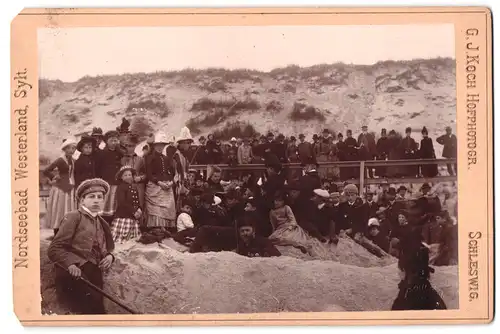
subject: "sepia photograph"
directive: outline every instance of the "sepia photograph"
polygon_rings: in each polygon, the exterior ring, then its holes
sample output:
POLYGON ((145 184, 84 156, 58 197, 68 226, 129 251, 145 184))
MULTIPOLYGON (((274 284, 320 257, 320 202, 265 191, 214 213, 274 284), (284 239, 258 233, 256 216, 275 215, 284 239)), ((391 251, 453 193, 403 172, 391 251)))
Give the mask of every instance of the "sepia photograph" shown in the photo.
POLYGON ((278 25, 127 27, 41 27, 37 29, 40 258, 40 291, 42 315, 149 314, 238 314, 297 312, 343 312, 459 309, 459 273, 458 248, 458 211, 457 128, 456 30, 454 24, 434 23, 376 25, 278 25))

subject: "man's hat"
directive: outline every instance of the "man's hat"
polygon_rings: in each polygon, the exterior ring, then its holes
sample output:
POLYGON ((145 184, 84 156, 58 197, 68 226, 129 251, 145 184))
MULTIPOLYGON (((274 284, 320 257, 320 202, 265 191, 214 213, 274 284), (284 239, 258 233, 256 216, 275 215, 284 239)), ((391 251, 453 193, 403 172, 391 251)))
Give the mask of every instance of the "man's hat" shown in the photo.
POLYGON ((329 194, 330 198, 340 197, 340 193, 336 191, 329 194))
POLYGON ((407 190, 407 188, 403 185, 402 185, 398 188, 398 192, 402 190, 408 191, 407 190))
POLYGON ((76 146, 77 150, 81 152, 84 145, 88 143, 90 143, 92 146, 94 148, 96 144, 96 138, 93 137, 88 135, 83 135, 80 140, 77 144, 76 146))
POLYGON ((199 139, 199 141, 203 141, 207 139, 203 136, 202 135, 199 139))
POLYGON ((451 131, 453 129, 449 126, 448 126, 444 129, 447 131, 451 131))
POLYGON ((396 189, 394 187, 390 187, 387 192, 387 193, 392 195, 396 195, 396 189))
POLYGON ((431 185, 430 187, 429 183, 424 183, 421 188, 422 189, 431 189, 431 185))
POLYGON ((86 196, 87 194, 95 192, 102 192, 105 197, 109 191, 110 187, 108 183, 105 181, 99 178, 96 178, 92 179, 88 179, 82 182, 77 188, 75 193, 77 201, 86 196))
POLYGON ((365 129, 369 128, 366 126, 368 125, 364 125, 360 128, 365 129))
POLYGON ((387 132, 388 131, 384 128, 382 128, 381 131, 382 134, 386 134, 387 132))
POLYGON ((281 133, 276 137, 281 140, 286 138, 285 137, 282 133, 281 133))
POLYGON ((313 140, 315 140, 319 139, 319 136, 316 134, 313 135, 313 140))
POLYGON ((256 219, 255 215, 250 212, 247 212, 241 216, 242 217, 238 219, 237 222, 238 229, 242 227, 252 227, 255 231, 256 219))
POLYGON ((328 134, 331 132, 327 129, 324 129, 323 132, 323 134, 328 134))
POLYGON ((99 138, 102 138, 103 136, 103 131, 102 129, 98 127, 94 127, 92 131, 91 136, 99 138))
POLYGON ((295 136, 291 136, 290 139, 290 141, 296 141, 296 137, 295 136))
POLYGON ((353 194, 358 194, 359 191, 357 186, 353 184, 349 184, 345 186, 344 191, 346 194, 355 193, 353 194))
POLYGON ((421 131, 422 134, 428 134, 428 131, 426 127, 424 126, 421 131))
POLYGON ((340 138, 338 137, 343 138, 343 134, 339 132, 337 136, 337 138, 340 138))
POLYGON ((267 135, 267 137, 274 137, 274 134, 272 132, 268 132, 267 135))
POLYGON ((106 141, 113 137, 118 139, 120 136, 118 132, 119 131, 112 130, 107 132, 106 132, 104 136, 104 138, 106 141))
POLYGON ((116 181, 117 180, 121 180, 121 178, 124 172, 127 171, 131 171, 133 176, 137 173, 136 172, 134 168, 130 166, 124 165, 126 166, 122 166, 115 176, 116 181))
POLYGON ((305 135, 301 133, 300 135, 299 133, 299 138, 305 138, 305 135))
POLYGON ((405 130, 405 134, 406 133, 412 132, 412 131, 411 127, 407 127, 405 130))

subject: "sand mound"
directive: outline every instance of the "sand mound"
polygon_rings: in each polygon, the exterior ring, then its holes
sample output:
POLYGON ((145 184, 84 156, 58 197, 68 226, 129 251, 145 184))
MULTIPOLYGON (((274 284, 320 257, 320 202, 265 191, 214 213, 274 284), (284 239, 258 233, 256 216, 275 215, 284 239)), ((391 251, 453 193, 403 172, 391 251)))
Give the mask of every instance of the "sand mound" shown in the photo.
MULTIPOLYGON (((281 248, 286 256, 279 258, 246 258, 230 252, 195 254, 187 253, 181 246, 171 247, 172 240, 160 245, 156 244, 146 245, 130 242, 117 247, 115 263, 111 271, 106 274, 106 290, 124 300, 126 304, 142 313, 184 314, 199 313, 245 313, 268 312, 345 311, 389 310, 396 295, 399 279, 395 263, 383 266, 383 260, 374 261, 370 253, 360 258, 355 244, 339 244, 339 249, 354 249, 355 253, 339 256, 339 262, 315 260, 291 248, 281 248), (297 259, 294 255, 300 255, 304 259, 297 259)), ((438 267, 433 277, 433 285, 442 295, 449 308, 458 308, 458 284, 457 267, 438 267)), ((65 313, 55 299, 52 268, 46 257, 47 240, 42 240, 41 244, 42 264, 41 262, 43 312, 65 313)), ((122 309, 111 303, 106 303, 109 313, 125 313, 122 309)))

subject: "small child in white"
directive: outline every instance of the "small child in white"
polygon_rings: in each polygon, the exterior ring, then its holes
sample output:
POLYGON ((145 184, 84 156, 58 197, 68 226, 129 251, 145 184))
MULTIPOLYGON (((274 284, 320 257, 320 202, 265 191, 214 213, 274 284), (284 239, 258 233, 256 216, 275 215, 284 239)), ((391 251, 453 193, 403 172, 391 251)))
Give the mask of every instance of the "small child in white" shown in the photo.
POLYGON ((181 212, 178 217, 177 220, 177 232, 181 232, 181 231, 194 228, 194 225, 193 221, 191 217, 192 211, 191 205, 187 203, 185 203, 181 208, 181 212))

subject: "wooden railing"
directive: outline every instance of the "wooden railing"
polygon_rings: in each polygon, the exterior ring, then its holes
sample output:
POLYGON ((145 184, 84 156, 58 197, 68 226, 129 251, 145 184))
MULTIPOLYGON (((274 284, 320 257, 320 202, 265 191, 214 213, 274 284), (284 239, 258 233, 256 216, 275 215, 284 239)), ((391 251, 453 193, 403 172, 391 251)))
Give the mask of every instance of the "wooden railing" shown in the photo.
MULTIPOLYGON (((456 159, 417 159, 415 160, 384 160, 362 161, 349 161, 323 162, 319 163, 319 169, 330 168, 348 168, 350 167, 359 168, 359 178, 349 180, 349 182, 359 185, 360 195, 364 194, 365 185, 380 184, 386 182, 390 184, 397 183, 423 183, 428 182, 432 183, 437 182, 452 182, 457 180, 456 176, 443 176, 439 175, 431 178, 419 177, 401 177, 393 178, 389 177, 365 178, 365 168, 386 167, 417 166, 434 164, 441 165, 452 164, 456 163, 456 159)), ((222 164, 217 166, 223 170, 232 171, 261 171, 265 170, 265 164, 256 164, 240 165, 232 167, 228 165, 222 164)), ((303 168, 300 163, 287 163, 282 165, 289 170, 295 170, 303 168)), ((190 168, 197 170, 206 170, 208 165, 191 165, 190 168)), ((40 197, 49 197, 49 189, 40 189, 40 197)))

